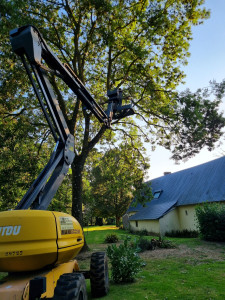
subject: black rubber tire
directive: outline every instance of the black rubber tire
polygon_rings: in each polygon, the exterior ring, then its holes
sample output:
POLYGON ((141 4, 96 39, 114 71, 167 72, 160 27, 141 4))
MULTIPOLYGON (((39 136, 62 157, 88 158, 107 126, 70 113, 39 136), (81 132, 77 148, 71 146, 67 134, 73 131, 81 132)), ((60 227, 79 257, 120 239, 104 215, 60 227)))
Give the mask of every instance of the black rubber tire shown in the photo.
POLYGON ((106 253, 102 252, 96 252, 91 255, 90 275, 91 291, 92 297, 101 297, 107 295, 109 290, 109 285, 108 266, 106 253))
POLYGON ((57 282, 57 284, 54 291, 54 295, 53 299, 56 300, 87 300, 87 295, 85 279, 83 275, 84 274, 76 273, 67 273, 69 274, 65 274, 61 275, 57 282))

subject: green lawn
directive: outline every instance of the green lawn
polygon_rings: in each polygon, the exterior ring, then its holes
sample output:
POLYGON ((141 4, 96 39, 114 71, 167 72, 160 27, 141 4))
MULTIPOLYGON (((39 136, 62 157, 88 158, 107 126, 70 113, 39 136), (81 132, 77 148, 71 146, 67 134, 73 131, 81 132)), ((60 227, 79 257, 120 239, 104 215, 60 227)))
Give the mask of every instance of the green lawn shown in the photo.
MULTIPOLYGON (((197 255, 186 257, 183 255, 164 257, 154 257, 150 258, 145 255, 146 266, 142 269, 134 283, 126 284, 115 284, 110 281, 110 290, 109 294, 101 299, 106 300, 146 300, 150 299, 159 300, 171 300, 175 299, 184 300, 208 300, 225 299, 225 244, 209 243, 202 241, 198 238, 169 238, 175 245, 184 245, 196 253, 197 255), (220 256, 223 258, 220 262, 216 257, 213 259, 205 258, 204 253, 199 252, 199 247, 208 247, 211 249, 219 250, 220 256)), ((97 228, 92 227, 85 231, 85 235, 90 251, 84 255, 90 256, 86 259, 77 258, 81 269, 89 269, 91 250, 92 251, 105 250, 108 245, 103 243, 106 235, 114 233, 118 235, 120 241, 123 241, 127 235, 125 231, 114 228, 107 227, 97 228)), ((91 299, 90 285, 89 280, 86 280, 88 295, 88 299, 91 299)), ((134 235, 130 235, 134 239, 138 237, 134 235)), ((153 250, 156 255, 158 250, 153 250)), ((146 237, 150 239, 153 237, 146 237)))
MULTIPOLYGON (((102 299, 106 300, 114 300, 151 299, 158 300, 170 299, 211 300, 218 299, 225 300, 225 261, 218 261, 214 259, 204 259, 204 256, 200 254, 199 259, 195 257, 192 258, 183 256, 181 257, 157 258, 145 259, 146 265, 134 283, 128 284, 119 284, 110 283, 110 291, 108 295, 102 299)), ((127 234, 124 230, 114 230, 96 231, 92 230, 85 234, 89 247, 94 251, 102 249, 105 236, 109 233, 116 233, 122 241, 127 234)), ((208 244, 198 238, 168 238, 177 245, 184 244, 191 249, 195 251, 195 247, 201 246, 208 247, 208 244)), ((87 279, 87 287, 90 300, 91 299, 89 282, 87 279)), ((218 244, 211 243, 209 247, 216 249, 218 244)), ((225 253, 225 245, 222 244, 221 253, 225 253)))
POLYGON ((88 245, 99 244, 103 244, 105 239, 106 235, 111 234, 116 234, 120 239, 124 239, 127 234, 125 231, 116 229, 107 229, 109 228, 105 226, 104 228, 106 229, 102 230, 94 230, 94 228, 93 227, 87 231, 84 228, 84 233, 86 241, 87 241, 88 245))
POLYGON ((123 285, 119 285, 111 284, 109 294, 104 299, 122 300, 141 299, 194 299, 198 300, 215 299, 225 299, 225 290, 224 292, 225 278, 224 273, 225 267, 225 263, 209 261, 204 262, 198 265, 188 263, 185 259, 159 259, 155 260, 146 260, 147 264, 134 283, 123 285))

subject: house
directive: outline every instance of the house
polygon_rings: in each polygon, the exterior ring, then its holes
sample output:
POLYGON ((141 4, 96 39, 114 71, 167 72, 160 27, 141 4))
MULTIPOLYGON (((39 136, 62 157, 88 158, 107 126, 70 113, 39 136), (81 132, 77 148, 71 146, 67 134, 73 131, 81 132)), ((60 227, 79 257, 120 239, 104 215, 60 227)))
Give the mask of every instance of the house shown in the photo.
POLYGON ((188 230, 197 230, 197 221, 195 215, 195 207, 201 203, 210 202, 225 202, 225 156, 212 161, 187 169, 177 172, 168 174, 145 183, 147 184, 151 184, 154 199, 146 204, 145 207, 139 204, 135 207, 131 205, 128 209, 127 214, 129 217, 130 228, 134 231, 146 230, 157 235, 162 235, 173 230, 177 231, 188 230))

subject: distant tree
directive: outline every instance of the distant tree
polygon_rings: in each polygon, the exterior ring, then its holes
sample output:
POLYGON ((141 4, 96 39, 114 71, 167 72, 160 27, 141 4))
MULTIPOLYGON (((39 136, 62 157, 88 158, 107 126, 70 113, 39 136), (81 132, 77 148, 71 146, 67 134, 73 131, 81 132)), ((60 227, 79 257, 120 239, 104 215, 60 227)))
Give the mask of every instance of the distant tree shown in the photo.
POLYGON ((143 158, 140 153, 135 151, 134 145, 121 144, 107 151, 101 159, 97 162, 95 167, 92 170, 90 176, 90 183, 89 192, 91 200, 92 209, 97 217, 102 217, 106 218, 111 217, 115 217, 117 226, 119 226, 120 219, 126 211, 134 196, 135 191, 140 188, 149 165, 143 158))
POLYGON ((64 179, 63 183, 62 183, 57 192, 54 198, 49 206, 49 210, 60 211, 67 213, 71 213, 72 203, 72 179, 71 181, 72 173, 70 168, 69 171, 69 172, 64 179))
POLYGON ((36 132, 35 127, 33 124, 38 121, 38 115, 35 117, 28 116, 22 109, 13 113, 9 113, 7 105, 13 105, 9 102, 2 102, 0 104, 0 116, 1 114, 0 123, 0 210, 4 210, 14 208, 15 206, 25 193, 34 179, 41 170, 43 165, 43 157, 48 156, 50 152, 48 147, 46 144, 41 147, 41 143, 38 142, 41 137, 39 136, 40 132, 36 132))
POLYGON ((95 198, 93 194, 89 179, 90 179, 90 174, 88 177, 84 176, 83 185, 83 206, 84 204, 83 214, 84 224, 88 226, 89 224, 93 225, 93 221, 96 217, 95 208, 95 198))

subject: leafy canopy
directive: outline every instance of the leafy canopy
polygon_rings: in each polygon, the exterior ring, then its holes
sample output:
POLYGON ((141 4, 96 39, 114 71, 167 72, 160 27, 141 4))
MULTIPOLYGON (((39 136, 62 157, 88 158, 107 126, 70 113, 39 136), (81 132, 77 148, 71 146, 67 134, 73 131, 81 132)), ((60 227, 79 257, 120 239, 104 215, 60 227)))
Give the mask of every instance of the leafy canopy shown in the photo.
MULTIPOLYGON (((202 101, 199 97, 187 94, 180 95, 174 90, 185 79, 180 67, 187 62, 189 43, 191 39, 191 28, 209 17, 209 12, 202 7, 204 0, 138 0, 111 1, 107 0, 23 0, 2 0, 0 4, 0 22, 1 30, 0 59, 1 63, 0 82, 0 104, 5 107, 0 116, 11 120, 9 116, 13 114, 16 121, 23 120, 23 124, 27 124, 26 131, 36 148, 27 147, 24 156, 30 151, 34 154, 40 146, 46 142, 46 150, 51 144, 47 127, 20 61, 12 52, 9 40, 9 30, 26 24, 32 24, 39 28, 47 42, 62 61, 69 64, 77 75, 89 89, 99 104, 105 106, 107 89, 122 87, 126 101, 132 101, 137 116, 125 119, 114 124, 113 130, 106 132, 106 128, 102 126, 83 108, 82 104, 61 81, 51 76, 51 82, 71 132, 75 136, 77 155, 72 167, 72 212, 80 221, 82 213, 82 177, 87 158, 97 143, 105 144, 121 138, 125 140, 131 136, 135 140, 137 132, 131 128, 138 128, 138 136, 151 143, 153 148, 156 143, 172 150, 175 159, 182 159, 194 155, 205 145, 211 149, 222 133, 220 129, 224 126, 224 120, 218 112, 219 101, 202 101), (34 125, 33 130, 28 124, 34 125)), ((20 139, 16 130, 15 137, 21 147, 25 139, 20 139)), ((0 177, 4 176, 4 165, 0 163, 0 177)), ((47 155, 44 151, 40 163, 45 164, 47 155)), ((16 189, 17 183, 12 188, 16 189)), ((12 174, 13 168, 8 174, 12 174)))

